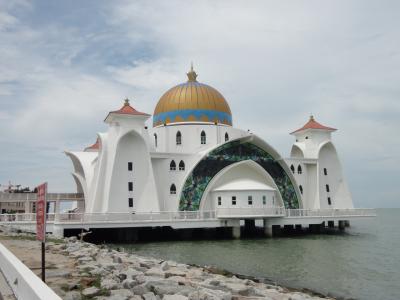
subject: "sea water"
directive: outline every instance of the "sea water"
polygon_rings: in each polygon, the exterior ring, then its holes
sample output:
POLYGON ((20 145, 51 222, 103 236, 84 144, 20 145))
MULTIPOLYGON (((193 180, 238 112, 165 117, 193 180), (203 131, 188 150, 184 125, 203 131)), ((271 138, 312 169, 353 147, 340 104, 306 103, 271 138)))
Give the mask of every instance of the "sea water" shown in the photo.
POLYGON ((127 245, 112 245, 122 247, 127 251, 146 256, 152 256, 157 258, 173 260, 184 263, 203 265, 211 265, 228 270, 234 273, 266 278, 281 285, 297 288, 308 288, 321 293, 348 299, 391 299, 396 300, 400 299, 400 209, 378 209, 376 218, 354 221, 345 233, 307 235, 296 237, 287 237, 266 239, 217 240, 160 242, 142 243, 127 245))

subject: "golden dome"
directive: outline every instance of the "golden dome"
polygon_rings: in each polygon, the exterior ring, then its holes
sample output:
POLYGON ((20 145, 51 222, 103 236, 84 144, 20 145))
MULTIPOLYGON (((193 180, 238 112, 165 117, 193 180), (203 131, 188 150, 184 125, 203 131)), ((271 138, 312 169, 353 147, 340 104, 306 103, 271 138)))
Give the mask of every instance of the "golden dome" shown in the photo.
POLYGON ((176 123, 201 122, 219 124, 232 125, 232 117, 230 108, 226 100, 217 90, 210 86, 197 82, 197 75, 194 71, 192 65, 190 72, 187 73, 188 81, 174 87, 169 90, 161 97, 156 106, 153 116, 153 126, 176 123))

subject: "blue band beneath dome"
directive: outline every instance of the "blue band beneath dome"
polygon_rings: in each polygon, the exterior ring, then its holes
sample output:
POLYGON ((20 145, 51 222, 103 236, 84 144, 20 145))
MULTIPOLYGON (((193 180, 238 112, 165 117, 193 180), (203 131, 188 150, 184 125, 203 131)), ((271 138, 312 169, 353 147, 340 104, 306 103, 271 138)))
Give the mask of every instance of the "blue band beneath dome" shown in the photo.
POLYGON ((211 110, 204 110, 194 109, 192 110, 176 110, 168 112, 164 112, 153 116, 153 125, 159 125, 167 123, 181 122, 182 120, 176 120, 175 121, 176 117, 182 118, 185 122, 194 121, 189 119, 190 115, 195 118, 195 121, 204 122, 214 122, 217 118, 218 123, 222 123, 232 125, 232 117, 230 114, 223 112, 211 110), (169 117, 169 121, 167 122, 166 121, 169 117))

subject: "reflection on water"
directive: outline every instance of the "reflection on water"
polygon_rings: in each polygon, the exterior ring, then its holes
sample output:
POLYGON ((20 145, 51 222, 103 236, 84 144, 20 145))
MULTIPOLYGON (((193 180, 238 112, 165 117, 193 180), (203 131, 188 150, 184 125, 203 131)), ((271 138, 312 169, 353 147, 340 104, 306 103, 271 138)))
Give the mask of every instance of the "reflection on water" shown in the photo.
POLYGON ((400 282, 400 209, 382 209, 377 211, 377 218, 353 222, 351 228, 345 234, 327 235, 309 235, 298 237, 285 238, 208 241, 157 242, 128 245, 119 245, 127 250, 143 255, 201 265, 214 265, 236 273, 267 278, 283 285, 300 288, 305 287, 327 294, 349 298, 364 299, 400 299, 400 291, 398 287, 400 282))

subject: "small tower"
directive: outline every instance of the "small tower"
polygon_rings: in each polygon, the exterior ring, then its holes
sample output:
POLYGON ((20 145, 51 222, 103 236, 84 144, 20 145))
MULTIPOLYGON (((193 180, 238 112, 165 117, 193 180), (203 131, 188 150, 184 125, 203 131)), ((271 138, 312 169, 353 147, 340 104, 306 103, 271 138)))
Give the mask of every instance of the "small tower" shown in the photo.
POLYGON ((99 135, 101 146, 95 171, 95 176, 89 203, 91 204, 86 211, 107 213, 112 212, 123 212, 158 211, 159 207, 151 161, 149 143, 149 136, 145 123, 150 117, 150 115, 136 110, 130 104, 128 99, 125 99, 124 105, 118 110, 110 112, 104 120, 109 126, 108 132, 99 135))
POLYGON ((331 133, 337 130, 337 129, 325 126, 319 123, 315 120, 313 115, 311 115, 308 122, 301 128, 296 130, 290 134, 295 136, 297 142, 293 145, 291 153, 291 157, 317 158, 318 154, 318 149, 321 144, 331 140, 331 133))
POLYGON ((335 147, 331 140, 331 134, 338 129, 325 126, 317 122, 311 115, 309 121, 301 128, 292 132, 291 135, 295 136, 296 140, 292 147, 289 161, 288 162, 301 191, 304 207, 310 209, 339 208, 353 208, 353 203, 348 188, 343 176, 341 164, 335 147))

